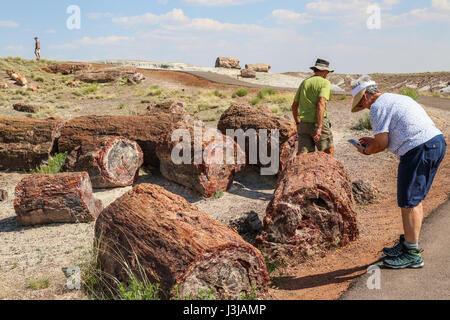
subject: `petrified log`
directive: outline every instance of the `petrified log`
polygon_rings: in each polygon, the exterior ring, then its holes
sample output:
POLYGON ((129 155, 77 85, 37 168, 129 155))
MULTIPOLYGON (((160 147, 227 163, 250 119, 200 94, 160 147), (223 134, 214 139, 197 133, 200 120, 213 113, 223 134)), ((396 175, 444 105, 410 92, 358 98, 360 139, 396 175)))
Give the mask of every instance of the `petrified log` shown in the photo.
POLYGON ((234 58, 218 57, 216 60, 215 67, 218 68, 218 67, 232 69, 241 69, 240 65, 238 64, 240 63, 239 59, 234 58))
POLYGON ((373 201, 377 198, 378 192, 377 188, 371 183, 366 181, 358 180, 359 181, 354 181, 352 184, 353 195, 355 200, 357 204, 368 204, 373 203, 373 201))
POLYGON ((235 173, 241 170, 242 166, 245 165, 245 155, 238 145, 229 137, 222 135, 219 131, 206 128, 202 122, 193 120, 185 122, 185 126, 178 128, 185 131, 182 136, 182 141, 172 141, 157 148, 157 155, 160 161, 160 171, 165 178, 197 191, 203 195, 212 196, 220 191, 227 191, 231 186, 234 180, 235 173), (173 154, 181 157, 178 160, 174 159, 173 154))
POLYGON ((246 133, 248 137, 245 142, 245 147, 241 141, 239 144, 246 153, 247 157, 247 163, 262 166, 259 151, 260 139, 262 136, 263 130, 267 131, 267 154, 271 155, 272 150, 279 152, 280 146, 290 138, 296 131, 296 126, 294 122, 282 117, 275 116, 269 108, 265 107, 258 107, 240 104, 235 104, 222 114, 221 118, 218 124, 218 128, 223 134, 227 134, 227 130, 238 130, 242 129, 246 133), (279 130, 279 145, 275 146, 271 146, 271 130, 279 130), (251 133, 253 131, 256 135, 251 133))
POLYGON ((248 64, 244 67, 249 70, 253 70, 257 72, 263 72, 268 73, 272 67, 268 64, 256 63, 258 64, 248 64))
POLYGON ((0 170, 26 170, 33 169, 39 166, 43 161, 48 159, 49 155, 56 150, 56 145, 55 141, 59 137, 61 128, 64 124, 63 120, 58 120, 53 118, 45 119, 29 119, 0 117, 0 170))
POLYGON ((150 106, 146 109, 148 110, 150 114, 162 112, 173 113, 184 114, 186 113, 186 109, 184 107, 183 103, 179 102, 167 101, 168 102, 159 103, 153 106, 150 106))
POLYGON ((28 82, 25 76, 18 72, 13 70, 9 70, 5 72, 7 73, 7 75, 18 84, 22 86, 26 86, 28 83, 28 82))
POLYGON ((64 75, 74 74, 75 72, 80 71, 84 71, 92 69, 92 65, 88 63, 61 63, 63 64, 58 64, 44 67, 37 70, 52 73, 60 73, 64 75))
POLYGON ((247 69, 242 69, 241 72, 241 77, 246 78, 256 78, 256 72, 255 70, 247 69))
POLYGON ((178 292, 181 299, 188 297, 197 298, 201 289, 207 292, 210 288, 218 299, 237 298, 241 292, 251 293, 253 286, 264 293, 269 279, 264 259, 259 250, 247 243, 233 230, 215 220, 181 197, 173 194, 158 185, 140 184, 105 209, 97 219, 95 227, 96 245, 99 249, 99 264, 104 272, 124 283, 129 282, 129 270, 139 278, 144 274, 150 283, 159 283, 165 299, 176 296, 174 286, 178 286, 178 292), (125 264, 131 267, 127 271, 124 267, 125 264))
POLYGON ((80 145, 87 142, 92 142, 104 136, 121 136, 138 143, 144 154, 144 164, 149 164, 155 167, 159 167, 159 161, 156 155, 156 147, 160 144, 162 144, 171 139, 171 133, 178 127, 178 123, 183 120, 183 115, 168 113, 159 113, 145 116, 86 116, 73 119, 66 123, 61 133, 61 137, 58 141, 58 145, 60 152, 70 152, 80 145))
POLYGON ((34 113, 38 112, 40 108, 38 106, 32 105, 25 103, 17 103, 13 105, 13 109, 19 112, 32 113, 34 113))
POLYGON ((298 150, 298 133, 295 133, 282 145, 280 153, 280 172, 284 170, 288 161, 297 156, 298 150))
POLYGON ((63 168, 64 171, 75 172, 88 172, 94 189, 105 188, 123 187, 132 185, 138 178, 139 169, 143 163, 143 154, 141 149, 137 143, 121 137, 105 137, 91 142, 87 142, 74 149, 67 158, 63 168))
POLYGON ((100 200, 95 199, 92 193, 92 187, 87 173, 65 173, 46 175, 32 175, 22 180, 17 186, 15 190, 16 196, 14 203, 14 207, 20 224, 24 226, 28 226, 40 224, 59 223, 81 223, 93 221, 100 213, 102 209, 102 204, 100 200))
POLYGON ((309 255, 337 245, 343 246, 356 239, 358 235, 358 230, 355 213, 352 209, 353 204, 352 185, 348 178, 346 171, 343 165, 333 157, 322 152, 302 154, 290 160, 281 174, 272 200, 267 207, 263 233, 257 240, 262 243, 272 243, 281 244, 294 252, 302 254, 309 255))
POLYGON ((126 79, 133 78, 137 73, 135 67, 117 67, 113 68, 108 68, 89 71, 79 71, 75 73, 75 80, 77 80, 89 83, 102 83, 113 82, 121 78, 128 78, 126 79))

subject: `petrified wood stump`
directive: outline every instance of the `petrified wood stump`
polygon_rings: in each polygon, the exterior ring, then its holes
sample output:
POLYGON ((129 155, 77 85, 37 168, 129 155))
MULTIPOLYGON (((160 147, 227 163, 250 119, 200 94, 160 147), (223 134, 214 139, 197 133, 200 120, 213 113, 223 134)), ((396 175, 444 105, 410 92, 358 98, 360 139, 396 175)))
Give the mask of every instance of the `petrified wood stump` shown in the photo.
POLYGON ((42 71, 50 73, 60 73, 64 75, 74 74, 75 72, 80 71, 84 71, 92 69, 92 65, 88 63, 60 63, 62 64, 58 64, 44 67, 39 69, 39 71, 42 71))
POLYGON ((271 242, 290 246, 296 252, 310 254, 335 245, 343 246, 356 239, 358 235, 358 229, 355 214, 352 208, 353 204, 352 185, 342 164, 333 157, 321 152, 298 155, 288 162, 285 169, 281 174, 272 200, 267 207, 263 234, 257 239, 261 242, 271 242))
MULTIPOLYGON (((282 117, 275 116, 270 109, 265 107, 259 108, 253 106, 240 104, 235 104, 222 114, 221 118, 218 124, 218 128, 223 134, 227 134, 227 129, 236 130, 242 129, 248 136, 245 141, 245 151, 247 156, 247 163, 262 166, 259 155, 260 135, 263 130, 267 130, 267 154, 270 155, 272 147, 270 135, 272 130, 279 130, 279 146, 275 146, 278 153, 280 152, 280 146, 288 140, 297 130, 294 122, 282 117), (249 135, 251 130, 256 131, 256 136, 249 135), (251 149, 251 144, 256 145, 258 148, 251 149), (252 160, 252 157, 257 158, 252 160)), ((240 145, 244 151, 244 146, 240 145)))
POLYGON ((203 195, 207 196, 211 196, 220 191, 227 191, 233 183, 235 174, 245 165, 245 155, 239 146, 229 137, 222 135, 219 131, 205 128, 202 122, 187 121, 183 129, 188 133, 188 137, 183 137, 182 141, 170 142, 157 148, 157 155, 160 160, 160 171, 165 178, 197 191, 203 195), (201 140, 196 144, 196 136, 195 129, 201 134, 201 140), (173 155, 180 156, 179 160, 174 159, 173 155), (179 149, 180 145, 184 147, 183 151, 179 149), (190 154, 185 155, 185 152, 190 154))
POLYGON ((40 120, 36 119, 14 118, 0 117, 0 170, 15 170, 20 171, 33 169, 39 166, 43 161, 48 159, 49 155, 56 149, 56 145, 55 141, 59 137, 61 128, 64 124, 63 121, 52 118, 40 120))
POLYGON ((267 73, 270 71, 271 67, 269 64, 255 63, 257 64, 247 64, 245 67, 245 69, 257 71, 255 72, 263 72, 267 73))
POLYGON ((88 174, 84 172, 82 173, 64 173, 49 175, 32 175, 22 180, 17 186, 15 190, 16 198, 14 202, 14 207, 20 224, 24 226, 28 226, 40 224, 59 223, 80 223, 94 221, 102 209, 102 204, 100 200, 95 199, 92 193, 92 186, 88 174))
POLYGON ((258 250, 247 243, 233 230, 218 222, 192 204, 156 185, 141 184, 114 202, 101 213, 95 225, 96 245, 99 249, 99 264, 104 272, 125 283, 130 279, 123 265, 128 264, 137 277, 144 272, 150 283, 159 283, 166 299, 175 295, 174 285, 178 286, 179 294, 182 299, 189 295, 194 298, 198 296, 200 291, 211 289, 218 299, 235 298, 242 292, 251 292, 253 286, 263 292, 269 279, 263 256, 258 250))
POLYGON ((63 168, 64 171, 75 172, 88 172, 94 189, 131 186, 138 178, 139 169, 143 163, 143 154, 141 149, 137 143, 122 137, 104 137, 92 142, 88 142, 74 149, 67 158, 63 168))

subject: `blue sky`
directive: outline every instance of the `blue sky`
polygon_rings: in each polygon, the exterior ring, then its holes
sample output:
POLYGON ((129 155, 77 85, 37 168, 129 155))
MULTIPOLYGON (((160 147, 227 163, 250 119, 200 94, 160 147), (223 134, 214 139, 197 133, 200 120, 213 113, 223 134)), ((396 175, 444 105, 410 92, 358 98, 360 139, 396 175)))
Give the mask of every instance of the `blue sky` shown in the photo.
POLYGON ((2 3, 0 14, 0 56, 20 56, 32 59, 35 34, 41 39, 43 57, 60 60, 87 61, 102 59, 132 59, 169 62, 182 62, 211 67, 218 56, 228 56, 240 58, 242 64, 260 62, 272 64, 274 72, 297 71, 306 71, 317 57, 329 58, 338 73, 402 72, 450 71, 450 0, 277 0, 176 0, 130 1, 102 0, 88 1, 42 0, 27 3, 25 12, 23 3, 10 1, 2 3), (81 10, 81 30, 70 30, 65 26, 69 15, 65 12, 70 5, 77 5, 81 10), (381 9, 381 29, 369 30, 367 8, 376 3, 381 9))

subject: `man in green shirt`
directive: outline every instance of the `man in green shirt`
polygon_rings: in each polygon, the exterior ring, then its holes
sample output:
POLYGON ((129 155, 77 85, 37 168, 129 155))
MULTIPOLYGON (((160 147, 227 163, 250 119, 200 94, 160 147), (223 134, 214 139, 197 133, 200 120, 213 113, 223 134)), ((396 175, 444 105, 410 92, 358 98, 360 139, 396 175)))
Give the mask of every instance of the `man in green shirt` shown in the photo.
POLYGON ((329 67, 330 63, 326 60, 322 59, 318 59, 315 66, 310 68, 315 72, 313 76, 303 81, 299 88, 294 100, 292 107, 294 119, 298 126, 299 144, 298 153, 316 152, 316 146, 318 150, 334 155, 334 143, 331 128, 331 124, 328 117, 326 102, 330 99, 331 93, 331 83, 326 78, 328 74, 335 71, 329 67))

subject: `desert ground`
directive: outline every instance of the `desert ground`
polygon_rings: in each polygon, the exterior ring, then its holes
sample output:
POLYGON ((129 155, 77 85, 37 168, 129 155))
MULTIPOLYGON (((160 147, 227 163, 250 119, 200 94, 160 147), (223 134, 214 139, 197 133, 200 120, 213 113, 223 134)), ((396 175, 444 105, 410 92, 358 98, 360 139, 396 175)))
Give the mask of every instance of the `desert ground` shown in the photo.
MULTIPOLYGON (((138 64, 139 70, 147 79, 139 84, 128 84, 122 81, 106 84, 87 84, 78 82, 72 87, 67 84, 74 76, 42 72, 37 69, 56 62, 43 60, 38 62, 16 58, 0 59, 0 84, 8 84, 0 89, 0 116, 42 118, 53 117, 65 120, 84 115, 139 115, 150 105, 169 100, 182 102, 189 113, 193 113, 211 127, 216 127, 221 114, 234 103, 248 103, 258 106, 268 106, 276 115, 289 115, 296 88, 308 74, 295 72, 287 74, 260 74, 255 81, 245 82, 229 72, 217 72, 220 76, 208 75, 209 69, 176 66, 160 68, 154 64, 138 64), (37 91, 22 88, 10 81, 5 71, 12 69, 24 74, 37 91), (14 110, 12 105, 18 101, 39 106, 37 113, 25 113, 14 110), (277 88, 273 94, 257 95, 265 87, 277 88), (241 97, 235 92, 246 84, 248 93, 241 97), (229 78, 228 84, 220 83, 225 77, 229 78)), ((380 192, 373 204, 355 206, 360 234, 359 239, 347 246, 333 250, 322 256, 311 257, 304 263, 279 267, 271 275, 271 283, 267 299, 307 300, 316 299, 337 299, 346 291, 353 280, 366 272, 367 268, 381 257, 380 249, 396 241, 402 229, 400 212, 396 204, 396 184, 398 160, 393 154, 386 152, 369 157, 357 153, 347 140, 371 135, 370 131, 352 129, 365 113, 354 114, 350 113, 351 97, 349 91, 350 81, 358 75, 333 75, 330 80, 337 88, 328 106, 336 147, 336 158, 343 163, 352 181, 360 179, 371 182, 380 192)), ((82 292, 68 290, 62 269, 88 262, 92 251, 94 224, 59 224, 31 227, 23 227, 18 224, 13 205, 15 186, 30 172, 0 172, 0 188, 7 191, 8 199, 0 204, 0 299, 63 299, 89 299, 82 292)), ((160 185, 172 192, 181 196, 224 224, 248 211, 256 211, 262 221, 276 185, 276 177, 262 177, 256 169, 249 167, 238 173, 233 186, 222 197, 204 198, 193 191, 166 180, 158 173, 142 168, 138 183, 151 183, 160 185)), ((372 76, 383 91, 398 92, 402 89, 411 89, 418 94, 418 99, 448 140, 450 133, 450 100, 448 96, 450 72, 405 75, 376 74, 372 76)), ((450 197, 450 161, 447 155, 424 207, 427 216, 450 197)), ((106 206, 132 188, 128 187, 110 190, 95 190, 95 195, 106 206)), ((102 63, 95 68, 105 68, 102 63)))

